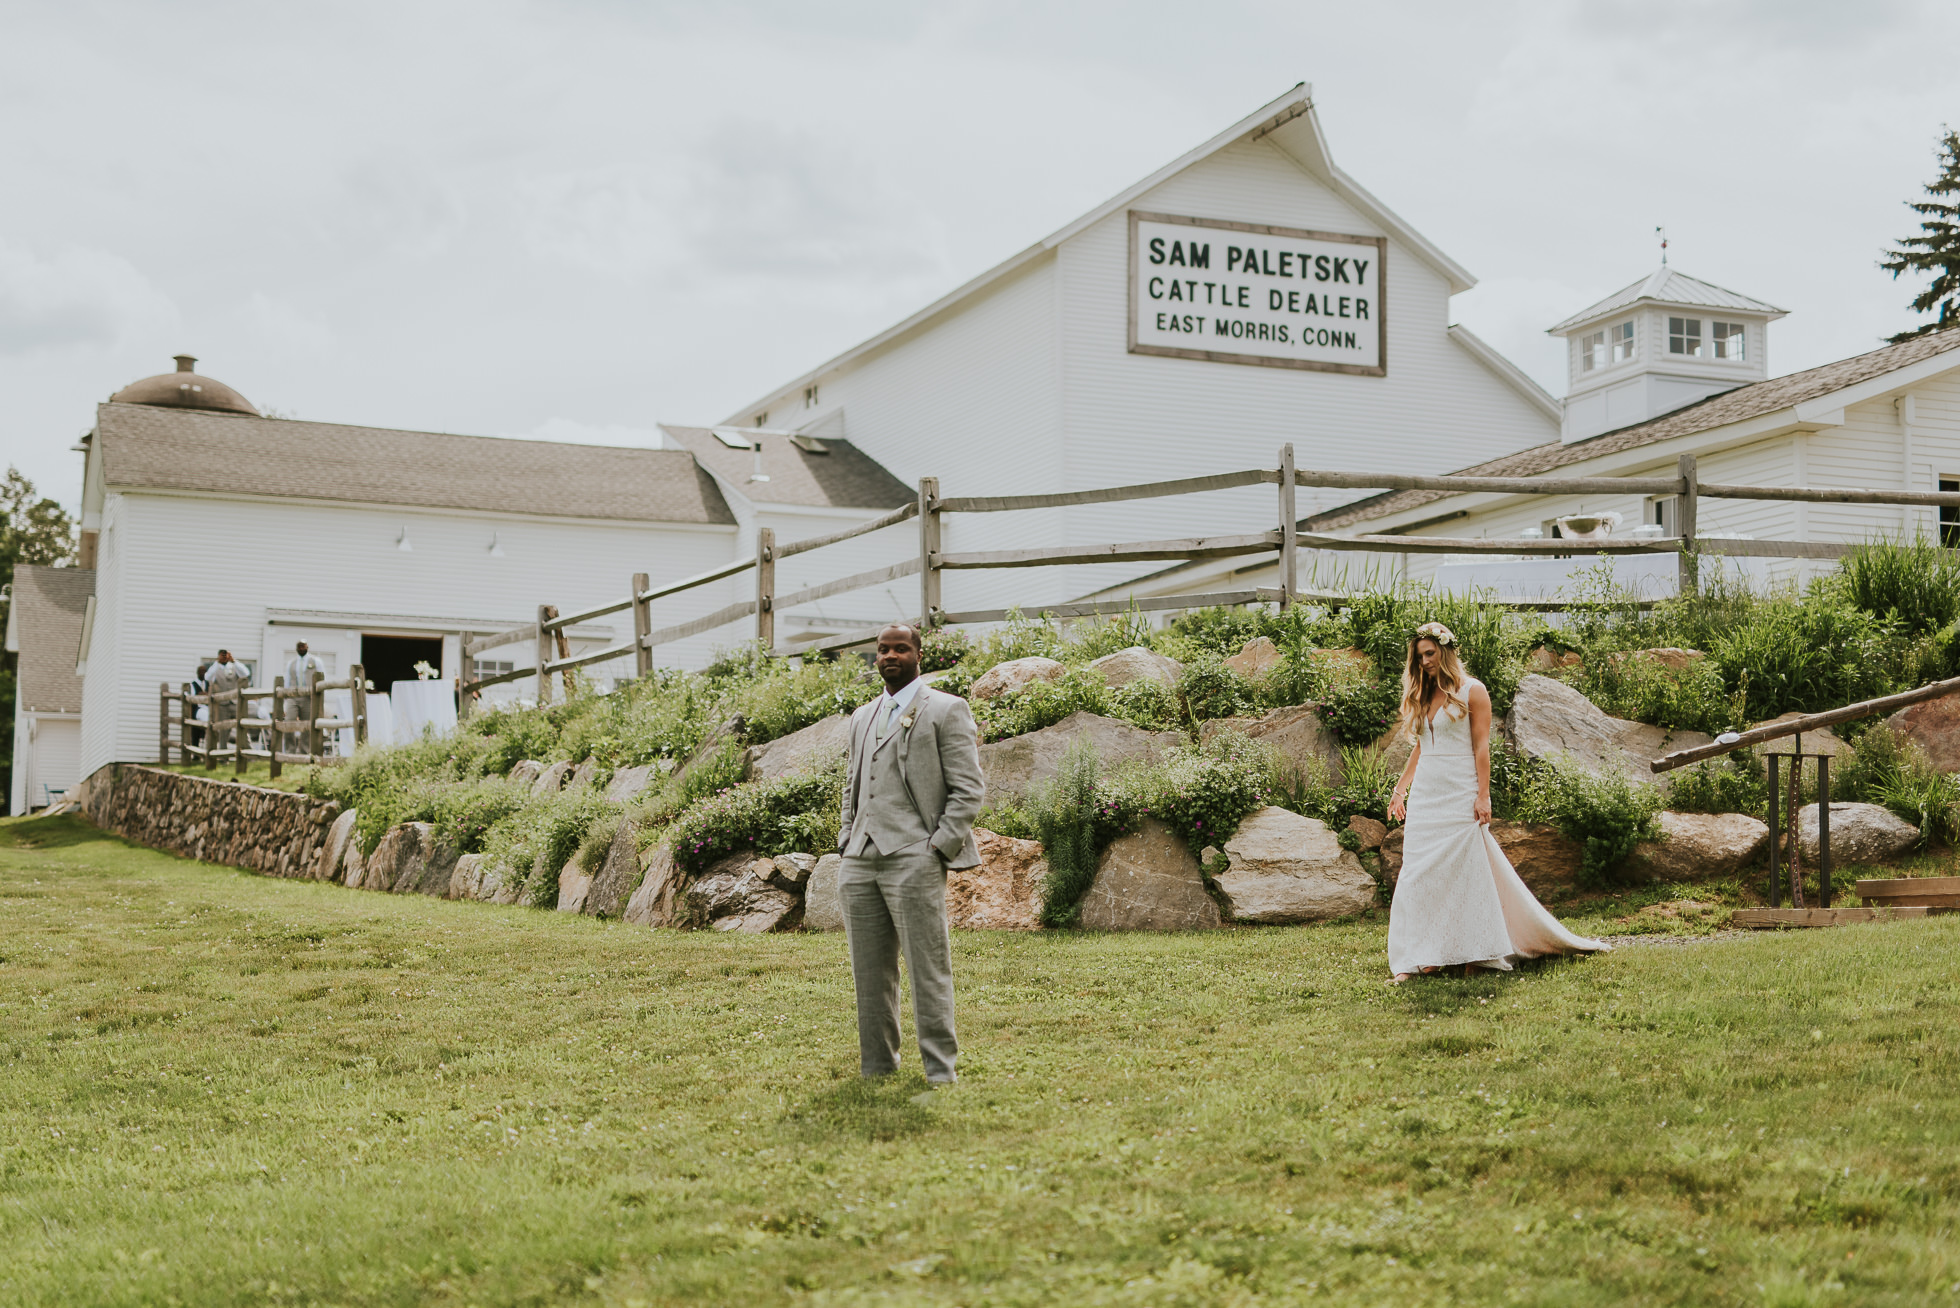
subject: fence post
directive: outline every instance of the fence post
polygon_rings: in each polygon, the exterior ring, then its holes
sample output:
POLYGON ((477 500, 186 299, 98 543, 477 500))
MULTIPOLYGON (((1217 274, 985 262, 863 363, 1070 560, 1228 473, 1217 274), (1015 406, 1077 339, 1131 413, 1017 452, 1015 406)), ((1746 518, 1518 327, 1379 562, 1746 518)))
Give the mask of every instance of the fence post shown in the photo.
POLYGON ((281 693, 286 686, 282 673, 273 679, 273 694, 268 715, 274 724, 268 733, 269 749, 269 778, 276 780, 282 775, 282 764, 279 757, 283 741, 279 725, 284 719, 284 701, 281 693))
POLYGON ((218 705, 207 680, 205 691, 206 707, 209 713, 208 725, 204 734, 205 764, 207 771, 215 771, 215 755, 214 750, 215 740, 220 730, 219 726, 218 705))
POLYGON ((540 605, 538 609, 538 625, 536 646, 537 704, 541 708, 551 701, 550 683, 547 668, 553 648, 551 633, 545 625, 557 617, 557 608, 551 605, 540 605))
MULTIPOLYGON (((195 724, 195 705, 190 704, 191 682, 182 683, 178 696, 179 714, 179 736, 178 749, 180 765, 189 766, 193 757, 189 749, 195 724)), ((203 743, 208 745, 208 737, 203 743)))
POLYGON ((650 587, 650 574, 634 574, 631 582, 633 626, 635 641, 635 678, 644 678, 652 672, 652 650, 644 642, 651 633, 651 604, 642 597, 650 587))
POLYGON ((775 587, 775 533, 773 528, 758 528, 756 551, 756 641, 765 655, 775 648, 773 603, 775 587))
POLYGON ((1698 529, 1698 475, 1695 454, 1681 454, 1678 464, 1681 486, 1676 505, 1677 527, 1682 550, 1678 560, 1678 592, 1683 595, 1694 593, 1698 588, 1698 561, 1693 552, 1698 529))
POLYGON ((323 749, 319 720, 324 714, 324 693, 320 688, 326 677, 322 670, 316 668, 311 671, 308 689, 309 729, 307 750, 311 763, 317 766, 323 762, 323 749))
POLYGON ((1294 445, 1287 442, 1280 451, 1279 503, 1281 546, 1279 575, 1281 592, 1279 606, 1282 613, 1290 608, 1297 589, 1297 525, 1294 445))
POLYGON ((351 715, 354 721, 354 740, 356 749, 367 742, 367 718, 366 683, 363 664, 355 663, 350 667, 350 681, 351 715))
POLYGON ((249 711, 249 703, 245 687, 241 686, 234 689, 235 703, 238 725, 234 738, 233 752, 235 776, 242 776, 247 769, 246 748, 249 732, 244 723, 249 711))
POLYGON ((159 766, 166 767, 170 765, 170 738, 169 734, 170 722, 169 706, 170 702, 170 689, 168 681, 160 683, 159 708, 159 766))
POLYGON ((920 479, 918 488, 922 625, 930 628, 943 610, 941 576, 937 560, 941 550, 941 535, 939 481, 937 477, 925 477, 920 479))

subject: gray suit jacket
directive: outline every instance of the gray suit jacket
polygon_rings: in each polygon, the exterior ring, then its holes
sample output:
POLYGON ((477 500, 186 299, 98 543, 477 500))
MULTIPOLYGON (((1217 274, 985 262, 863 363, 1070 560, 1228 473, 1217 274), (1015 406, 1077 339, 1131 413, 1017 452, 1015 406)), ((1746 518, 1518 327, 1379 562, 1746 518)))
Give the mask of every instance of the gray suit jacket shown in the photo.
MULTIPOLYGON (((985 784, 978 753, 977 728, 966 700, 922 685, 909 711, 894 728, 906 793, 931 834, 930 842, 952 868, 973 867, 980 862, 971 827, 984 802, 985 784), (901 725, 905 716, 912 719, 911 727, 901 725)), ((872 735, 882 696, 861 707, 852 717, 846 783, 842 801, 841 850, 855 823, 854 803, 860 776, 876 742, 872 735)))

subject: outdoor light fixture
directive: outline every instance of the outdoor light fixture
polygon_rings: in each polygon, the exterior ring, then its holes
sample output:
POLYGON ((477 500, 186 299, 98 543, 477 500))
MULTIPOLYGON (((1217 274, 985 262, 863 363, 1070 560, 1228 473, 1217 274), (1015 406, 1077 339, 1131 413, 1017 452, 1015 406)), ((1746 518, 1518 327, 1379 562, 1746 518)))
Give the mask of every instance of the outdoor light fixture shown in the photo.
POLYGON ((505 557, 505 552, 500 542, 500 534, 493 532, 493 536, 489 546, 488 551, 491 557, 500 558, 505 557))
POLYGON ((1724 745, 1732 745, 1737 743, 1740 739, 1740 734, 1733 731, 1728 731, 1720 734, 1715 738, 1716 743, 1724 745))
POLYGON ((762 470, 762 445, 759 435, 752 445, 754 457, 753 472, 747 480, 751 483, 766 483, 771 479, 762 470))
POLYGON ((402 527, 396 543, 397 550, 403 552, 413 552, 413 546, 409 539, 408 528, 405 523, 402 527))

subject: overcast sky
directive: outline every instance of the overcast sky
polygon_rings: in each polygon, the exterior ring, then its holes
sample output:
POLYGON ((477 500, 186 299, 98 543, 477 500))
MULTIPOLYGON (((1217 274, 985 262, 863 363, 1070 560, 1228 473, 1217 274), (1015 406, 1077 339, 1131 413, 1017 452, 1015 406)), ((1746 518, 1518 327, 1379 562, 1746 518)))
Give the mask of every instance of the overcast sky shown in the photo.
POLYGON ((0 0, 0 436, 6 458, 73 506, 80 461, 69 449, 109 392, 188 353, 259 406, 315 420, 620 443, 650 442, 656 421, 713 422, 1034 241, 1303 80, 1310 81, 1335 160, 1481 280, 1452 313, 1560 394, 1564 365, 1542 328, 1652 270, 1661 223, 1681 270, 1791 310, 1771 331, 1770 370, 1780 374, 1864 351, 1909 323, 1910 288, 1876 269, 1881 250, 1917 222, 1902 206, 1931 177, 1941 124, 1960 121, 1960 7, 1949 0, 1431 3, 908 3, 766 0, 665 3, 349 2, 329 6, 0 0))

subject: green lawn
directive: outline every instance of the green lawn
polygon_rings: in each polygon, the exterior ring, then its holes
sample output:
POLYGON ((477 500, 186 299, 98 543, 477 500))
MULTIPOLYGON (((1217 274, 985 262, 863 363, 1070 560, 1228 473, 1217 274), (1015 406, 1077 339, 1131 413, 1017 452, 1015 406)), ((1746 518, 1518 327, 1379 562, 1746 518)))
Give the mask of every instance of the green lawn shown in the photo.
POLYGON ((1960 1304, 1960 1002, 1954 985, 1960 918, 1655 947, 1498 978, 1386 988, 1381 924, 1172 937, 974 934, 956 940, 964 1083, 920 1106, 916 1071, 888 1086, 859 1084, 842 938, 653 933, 581 918, 268 880, 141 850, 56 818, 0 825, 0 1301, 9 1304, 770 1304, 1960 1304))

